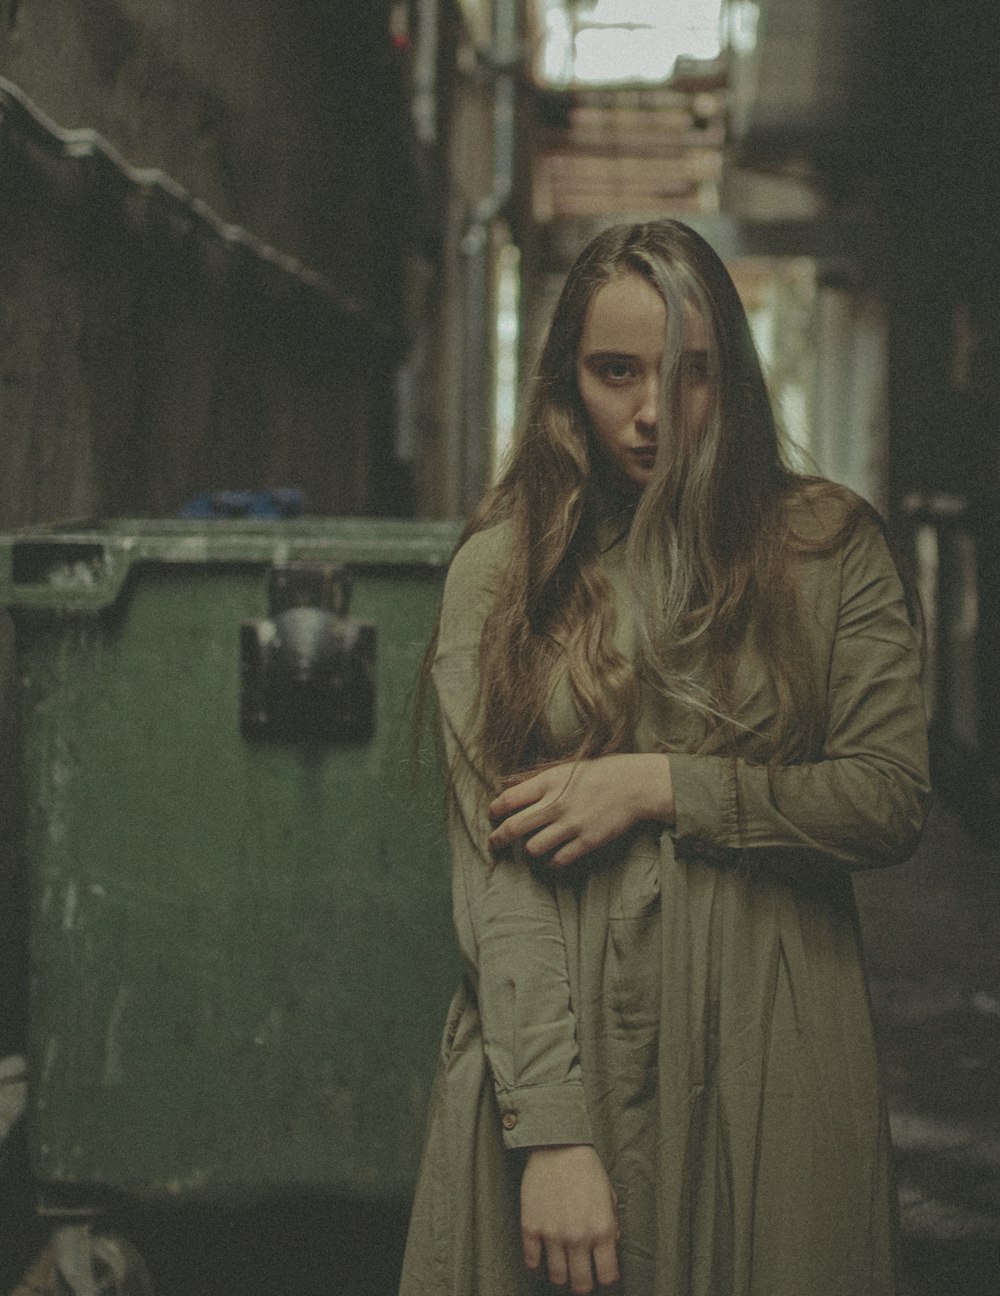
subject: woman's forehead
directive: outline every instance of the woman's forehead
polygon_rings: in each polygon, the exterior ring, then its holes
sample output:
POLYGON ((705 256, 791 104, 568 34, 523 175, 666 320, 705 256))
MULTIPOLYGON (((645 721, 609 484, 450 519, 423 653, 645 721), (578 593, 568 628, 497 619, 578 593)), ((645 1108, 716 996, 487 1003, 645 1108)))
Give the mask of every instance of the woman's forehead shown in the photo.
MULTIPOLYGON (((591 296, 584 317, 580 340, 580 348, 588 350, 623 350, 622 341, 631 337, 648 344, 654 337, 662 342, 666 333, 669 308, 657 288, 642 275, 628 271, 603 283, 591 296)), ((711 344, 711 332, 702 311, 688 298, 682 306, 684 319, 682 347, 687 350, 708 350, 711 344)))
POLYGON ((588 304, 583 323, 583 339, 585 346, 603 349, 605 343, 612 343, 617 338, 638 334, 662 337, 666 323, 666 307, 660 295, 647 280, 636 274, 626 274, 614 278, 601 285, 593 294, 588 304))

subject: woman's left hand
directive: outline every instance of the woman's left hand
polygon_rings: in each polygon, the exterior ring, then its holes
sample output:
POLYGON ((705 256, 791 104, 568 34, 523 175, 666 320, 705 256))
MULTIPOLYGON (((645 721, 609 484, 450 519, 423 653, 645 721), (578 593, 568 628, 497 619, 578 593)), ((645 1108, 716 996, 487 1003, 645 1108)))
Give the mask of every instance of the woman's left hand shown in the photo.
POLYGON ((673 823, 674 813, 669 756, 653 753, 623 753, 555 765, 510 787, 489 805, 490 818, 504 820, 489 836, 490 848, 500 850, 521 839, 525 850, 532 858, 550 854, 549 863, 557 867, 570 865, 628 831, 639 821, 649 820, 673 823))

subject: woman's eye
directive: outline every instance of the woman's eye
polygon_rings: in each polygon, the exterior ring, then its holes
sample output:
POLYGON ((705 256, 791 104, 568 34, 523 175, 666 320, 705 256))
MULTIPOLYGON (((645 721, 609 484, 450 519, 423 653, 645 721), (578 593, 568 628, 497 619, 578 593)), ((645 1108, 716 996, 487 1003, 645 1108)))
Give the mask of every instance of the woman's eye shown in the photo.
POLYGON ((602 377, 611 382, 624 382, 635 376, 634 366, 627 361, 609 360, 602 365, 600 372, 602 377))
POLYGON ((708 361, 706 357, 690 357, 685 360, 683 367, 683 372, 686 379, 692 382, 702 382, 708 379, 709 373, 708 361))

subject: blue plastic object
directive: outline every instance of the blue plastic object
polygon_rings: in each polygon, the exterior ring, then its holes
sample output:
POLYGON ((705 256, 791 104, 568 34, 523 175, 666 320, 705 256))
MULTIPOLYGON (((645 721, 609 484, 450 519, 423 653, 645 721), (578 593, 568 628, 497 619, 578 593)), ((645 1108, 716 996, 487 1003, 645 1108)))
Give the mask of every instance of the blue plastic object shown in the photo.
POLYGON ((261 490, 223 490, 211 492, 195 497, 184 504, 179 511, 179 517, 200 520, 225 520, 242 518, 268 520, 279 520, 300 517, 304 510, 304 493, 297 488, 274 488, 261 490))

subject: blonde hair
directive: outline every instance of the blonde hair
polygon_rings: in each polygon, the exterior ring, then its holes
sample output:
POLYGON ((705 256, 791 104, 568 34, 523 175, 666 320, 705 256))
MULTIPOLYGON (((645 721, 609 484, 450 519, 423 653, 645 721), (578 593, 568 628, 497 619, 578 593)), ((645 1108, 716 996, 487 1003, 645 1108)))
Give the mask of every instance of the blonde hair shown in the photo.
POLYGON ((703 750, 732 751, 739 731, 729 694, 732 659, 751 628, 779 700, 771 741, 775 759, 802 759, 821 743, 826 715, 806 672, 794 670, 800 628, 790 565, 796 551, 835 548, 857 522, 865 505, 844 507, 830 533, 809 543, 789 530, 788 501, 792 492, 833 493, 839 489, 792 472, 783 457, 768 393, 742 304, 728 271, 708 244, 682 223, 668 220, 609 228, 586 245, 568 275, 537 365, 512 462, 470 519, 462 539, 504 520, 510 529, 510 553, 479 646, 479 747, 487 776, 498 782, 544 762, 572 755, 587 758, 627 747, 636 716, 639 677, 704 719, 703 750), (638 274, 656 290, 666 305, 659 448, 652 479, 636 502, 627 543, 627 562, 639 638, 636 662, 626 661, 615 646, 613 594, 599 564, 598 531, 610 512, 630 505, 608 479, 577 390, 576 359, 587 309, 596 292, 612 279, 638 274), (708 416, 694 426, 679 395, 685 317, 694 309, 709 330, 708 416), (546 725, 546 707, 556 666, 564 666, 582 726, 574 752, 563 752, 546 725))

